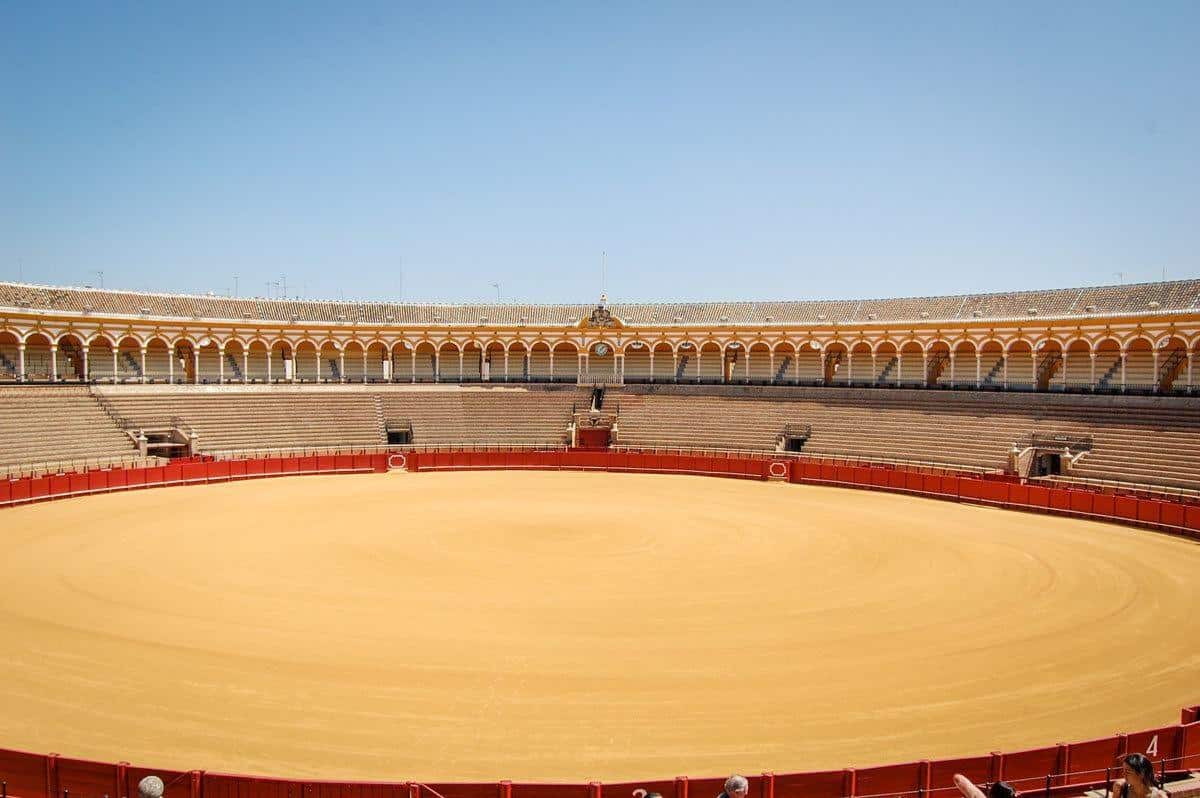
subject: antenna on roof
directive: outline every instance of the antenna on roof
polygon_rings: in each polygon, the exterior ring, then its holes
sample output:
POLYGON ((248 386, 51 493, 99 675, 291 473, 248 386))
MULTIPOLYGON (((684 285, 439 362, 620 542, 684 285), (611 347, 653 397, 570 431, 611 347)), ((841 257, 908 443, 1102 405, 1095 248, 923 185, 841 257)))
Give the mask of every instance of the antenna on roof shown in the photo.
POLYGON ((102 289, 104 288, 104 270, 94 270, 90 273, 96 274, 98 276, 99 284, 99 288, 102 289))
POLYGON ((286 280, 286 275, 281 275, 281 280, 282 286, 281 290, 282 292, 281 297, 287 299, 286 280))
POLYGON ((602 251, 601 287, 601 294, 606 296, 606 251, 602 251))
POLYGON ((490 284, 496 289, 497 299, 498 305, 501 301, 500 283, 498 282, 494 282, 490 284))
POLYGON ((239 285, 239 276, 236 274, 233 275, 234 285, 234 289, 233 296, 237 298, 239 291, 238 292, 239 285))

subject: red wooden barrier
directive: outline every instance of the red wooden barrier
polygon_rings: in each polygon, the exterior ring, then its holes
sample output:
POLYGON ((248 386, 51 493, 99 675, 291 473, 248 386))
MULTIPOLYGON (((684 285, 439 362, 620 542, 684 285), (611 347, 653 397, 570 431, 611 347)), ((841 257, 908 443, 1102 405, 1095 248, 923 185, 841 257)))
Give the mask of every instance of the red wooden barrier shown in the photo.
POLYGON ((1173 502, 1162 502, 1160 509, 1161 516, 1160 521, 1162 524, 1182 529, 1185 525, 1184 519, 1185 509, 1184 505, 1173 502))
POLYGON ((1156 523, 1160 522, 1162 502, 1150 499, 1139 499, 1138 503, 1137 516, 1138 520, 1149 523, 1156 523))
POLYGON ((1067 783, 1086 783, 1105 779, 1105 769, 1117 766, 1117 759, 1121 754, 1121 740, 1118 736, 1069 744, 1067 752, 1067 760, 1063 768, 1066 775, 1065 779, 1067 783))
POLYGON ((1164 759, 1168 760, 1168 767, 1172 767, 1174 759, 1179 755, 1176 749, 1180 736, 1182 727, 1177 725, 1127 734, 1127 753, 1142 753, 1153 762, 1157 764, 1164 759))
POLYGON ((1127 496, 1115 496, 1115 502, 1114 513, 1116 517, 1132 520, 1137 520, 1138 516, 1138 501, 1136 498, 1127 496))
POLYGON ((1011 783, 1019 790, 1028 790, 1043 786, 1046 775, 1058 772, 1059 751, 1057 747, 1048 747, 1004 754, 1002 779, 1011 783))
POLYGON ((856 786, 855 795, 868 796, 879 796, 884 795, 895 796, 907 793, 915 793, 921 785, 921 763, 907 763, 903 764, 856 769, 856 786))
POLYGON ((181 466, 181 477, 182 481, 192 483, 206 481, 208 476, 208 464, 202 463, 186 463, 181 466))
POLYGON ((808 773, 776 774, 773 780, 775 798, 842 798, 845 781, 845 770, 832 770, 808 773))
POLYGON ((101 471, 92 471, 87 473, 88 481, 88 490, 95 492, 101 492, 107 489, 108 485, 107 472, 101 471))
POLYGON ((50 492, 50 482, 49 478, 44 476, 35 478, 29 480, 30 484, 30 499, 39 499, 47 497, 50 492))
POLYGON ((928 783, 924 786, 928 790, 945 791, 944 795, 959 794, 953 783, 953 774, 962 773, 974 783, 981 784, 993 780, 991 772, 992 756, 978 756, 934 761, 930 763, 927 777, 928 783))
POLYGON ((145 469, 132 469, 114 468, 108 472, 108 483, 109 489, 118 489, 126 487, 129 483, 129 475, 130 471, 142 471, 145 469))
MULTIPOLYGON (((62 474, 51 476, 51 486, 50 491, 52 495, 62 495, 70 492, 70 479, 68 475, 62 474)), ((5 490, 7 486, 7 479, 0 486, 0 503, 6 499, 5 490)))
POLYGON ((1058 510, 1067 511, 1070 509, 1070 491, 1064 489, 1056 488, 1050 490, 1049 506, 1054 509, 1058 510))

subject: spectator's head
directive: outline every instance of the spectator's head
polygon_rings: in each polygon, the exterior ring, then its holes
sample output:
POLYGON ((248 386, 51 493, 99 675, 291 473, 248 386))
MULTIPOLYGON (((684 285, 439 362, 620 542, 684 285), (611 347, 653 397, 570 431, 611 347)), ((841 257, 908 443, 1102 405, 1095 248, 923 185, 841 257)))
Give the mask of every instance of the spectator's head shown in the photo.
POLYGON ((1001 780, 990 785, 988 794, 990 798, 1015 798, 1016 794, 1016 790, 1008 783, 1001 780))
POLYGON ((1157 784, 1154 774, 1153 765, 1147 757, 1139 753, 1125 755, 1122 760, 1124 775, 1126 781, 1143 790, 1148 790, 1157 784))
POLYGON ((746 798, 749 790, 749 784, 747 779, 743 776, 734 773, 724 782, 724 794, 730 798, 746 798))
POLYGON ((649 791, 643 788, 636 788, 632 793, 633 798, 662 798, 661 793, 649 791))
POLYGON ((154 776, 147 776, 140 780, 138 786, 138 790, 140 798, 162 798, 164 791, 164 784, 161 778, 154 776))

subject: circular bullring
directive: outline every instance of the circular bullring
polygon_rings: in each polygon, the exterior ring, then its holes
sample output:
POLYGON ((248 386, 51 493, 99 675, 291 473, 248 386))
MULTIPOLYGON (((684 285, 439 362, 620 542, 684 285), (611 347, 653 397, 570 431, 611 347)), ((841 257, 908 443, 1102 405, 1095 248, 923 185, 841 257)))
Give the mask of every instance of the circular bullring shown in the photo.
POLYGON ((519 779, 641 778, 761 770, 809 770, 1015 749, 1163 724, 1194 696, 1200 544, 1110 524, 834 488, 664 475, 488 472, 319 476, 128 492, 13 508, 3 513, 6 560, 0 597, 0 684, 5 685, 0 737, 6 746, 162 766, 330 778, 519 779))

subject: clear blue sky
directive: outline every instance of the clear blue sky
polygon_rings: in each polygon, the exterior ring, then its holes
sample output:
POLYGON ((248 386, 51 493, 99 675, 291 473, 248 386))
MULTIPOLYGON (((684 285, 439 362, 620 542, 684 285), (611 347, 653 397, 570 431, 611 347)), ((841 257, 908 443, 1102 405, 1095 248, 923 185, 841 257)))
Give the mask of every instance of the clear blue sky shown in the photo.
POLYGON ((608 250, 608 288, 613 300, 804 298, 950 293, 1102 283, 1200 276, 1200 3, 1196 2, 720 3, 192 3, 8 2, 0 4, 0 279, 73 284, 94 283, 101 268, 109 288, 230 292, 237 273, 242 295, 267 293, 266 282, 286 273, 289 293, 328 298, 397 298, 402 257, 405 300, 475 301, 494 298, 497 280, 507 301, 592 301, 599 292, 600 251, 608 250))

